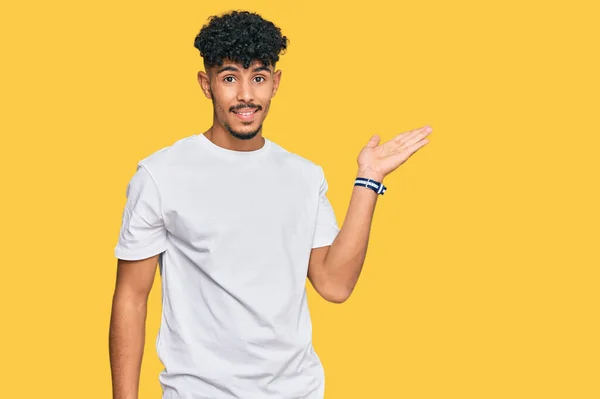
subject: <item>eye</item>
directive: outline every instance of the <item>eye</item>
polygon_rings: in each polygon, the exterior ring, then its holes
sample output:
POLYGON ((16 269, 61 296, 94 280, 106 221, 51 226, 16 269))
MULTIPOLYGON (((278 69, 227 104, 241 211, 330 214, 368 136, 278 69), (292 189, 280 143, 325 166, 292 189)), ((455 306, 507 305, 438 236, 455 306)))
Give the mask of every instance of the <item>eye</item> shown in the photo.
POLYGON ((259 76, 255 77, 255 80, 259 79, 257 80, 260 80, 256 83, 261 83, 265 81, 266 79, 262 76, 259 76))
POLYGON ((236 79, 232 76, 226 76, 223 80, 228 83, 233 83, 235 80, 236 79))

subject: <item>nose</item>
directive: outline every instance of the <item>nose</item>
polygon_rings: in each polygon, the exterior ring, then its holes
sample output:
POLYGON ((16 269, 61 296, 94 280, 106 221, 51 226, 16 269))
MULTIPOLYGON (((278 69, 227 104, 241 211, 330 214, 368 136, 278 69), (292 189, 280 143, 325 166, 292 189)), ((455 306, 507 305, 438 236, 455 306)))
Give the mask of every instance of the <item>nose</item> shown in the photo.
POLYGON ((239 88, 237 95, 237 100, 241 102, 246 102, 248 103, 253 101, 254 100, 254 96, 252 90, 251 83, 247 81, 244 81, 238 86, 239 88))

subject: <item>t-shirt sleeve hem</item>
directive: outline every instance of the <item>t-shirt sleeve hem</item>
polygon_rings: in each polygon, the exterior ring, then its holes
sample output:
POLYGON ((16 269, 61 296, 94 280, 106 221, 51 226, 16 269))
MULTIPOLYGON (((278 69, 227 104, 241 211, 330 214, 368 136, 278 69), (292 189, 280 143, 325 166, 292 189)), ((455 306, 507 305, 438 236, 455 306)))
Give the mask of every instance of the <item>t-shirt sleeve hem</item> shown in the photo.
POLYGON ((322 231, 318 238, 317 236, 314 240, 312 246, 312 248, 324 247, 325 246, 330 246, 333 242, 337 236, 339 232, 339 230, 334 228, 330 228, 328 232, 324 233, 322 231))
POLYGON ((163 247, 147 247, 142 249, 134 250, 127 249, 120 246, 117 246, 114 251, 115 257, 122 260, 141 260, 146 259, 164 252, 167 249, 163 247))

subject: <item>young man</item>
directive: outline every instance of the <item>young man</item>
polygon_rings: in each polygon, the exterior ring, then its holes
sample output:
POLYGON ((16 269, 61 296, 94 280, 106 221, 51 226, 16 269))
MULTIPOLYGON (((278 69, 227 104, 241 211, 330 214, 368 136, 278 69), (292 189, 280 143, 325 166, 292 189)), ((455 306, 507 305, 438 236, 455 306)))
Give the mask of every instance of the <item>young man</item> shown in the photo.
POLYGON ((381 145, 375 134, 358 155, 358 169, 347 215, 340 230, 326 194, 328 186, 322 168, 263 137, 262 125, 281 80, 281 71, 274 68, 281 52, 287 48, 287 39, 276 26, 251 12, 233 12, 211 19, 194 40, 204 60, 205 72, 198 72, 199 86, 214 106, 213 125, 204 133, 186 137, 140 161, 128 187, 122 226, 115 252, 118 262, 109 338, 114 399, 136 399, 144 343, 147 300, 158 263, 162 282, 162 320, 157 342, 158 355, 165 367, 159 378, 165 399, 235 398, 252 399, 322 399, 324 395, 324 368, 312 347, 312 330, 305 289, 306 277, 325 300, 341 304, 349 297, 358 280, 365 257, 372 218, 378 194, 384 194, 383 178, 428 142, 429 126, 402 134, 381 145))

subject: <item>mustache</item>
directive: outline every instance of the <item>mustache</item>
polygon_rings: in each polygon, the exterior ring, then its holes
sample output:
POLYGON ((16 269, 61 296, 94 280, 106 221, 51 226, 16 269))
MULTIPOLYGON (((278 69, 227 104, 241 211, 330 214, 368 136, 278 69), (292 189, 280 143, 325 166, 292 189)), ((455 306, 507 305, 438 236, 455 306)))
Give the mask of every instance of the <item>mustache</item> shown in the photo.
POLYGON ((259 105, 258 105, 251 103, 243 103, 229 108, 230 112, 236 111, 241 109, 254 108, 252 109, 256 108, 259 110, 261 110, 263 108, 259 105))

